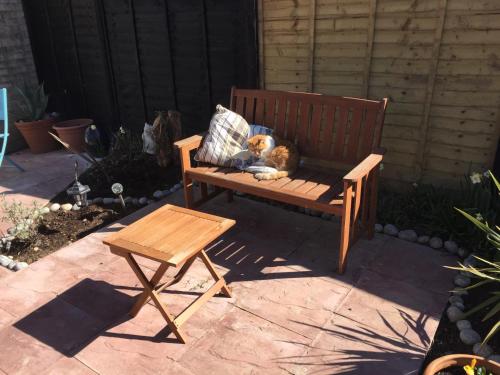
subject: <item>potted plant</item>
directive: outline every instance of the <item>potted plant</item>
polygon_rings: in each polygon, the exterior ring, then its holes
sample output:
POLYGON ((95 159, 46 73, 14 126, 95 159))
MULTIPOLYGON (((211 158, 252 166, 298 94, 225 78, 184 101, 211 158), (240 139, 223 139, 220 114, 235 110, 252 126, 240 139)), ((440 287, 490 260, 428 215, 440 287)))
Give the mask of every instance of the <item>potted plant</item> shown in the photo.
MULTIPOLYGON (((500 374, 500 364, 479 356, 460 354, 454 354, 441 357, 436 359, 429 364, 425 370, 424 375, 433 375, 444 369, 455 367, 462 367, 467 375, 481 375, 500 374)), ((490 259, 486 259, 476 256, 474 257, 480 262, 478 266, 472 266, 459 263, 459 267, 447 267, 464 272, 469 273, 479 281, 463 290, 468 290, 481 287, 487 284, 494 284, 500 286, 500 257, 498 253, 490 259)), ((491 226, 479 215, 475 217, 465 211, 456 208, 456 210, 462 214, 478 228, 486 234, 486 238, 488 242, 496 251, 500 251, 500 227, 495 225, 491 226)), ((498 316, 500 309, 500 288, 496 287, 490 297, 470 310, 465 313, 464 318, 468 316, 484 310, 487 306, 491 309, 483 316, 483 322, 498 316)), ((500 329, 500 321, 493 321, 491 328, 483 341, 482 345, 486 344, 500 329)), ((492 182, 500 195, 500 183, 491 172, 488 172, 492 182)))
POLYGON ((54 118, 46 114, 46 110, 49 96, 45 92, 43 83, 34 88, 24 85, 23 89, 16 87, 17 92, 19 93, 22 100, 19 105, 21 111, 21 115, 19 120, 15 122, 15 125, 22 135, 29 147, 32 153, 42 153, 54 150, 58 147, 57 142, 51 137, 49 133, 55 121, 54 118))
POLYGON ((78 118, 80 119, 75 119, 59 122, 52 127, 57 133, 61 140, 65 142, 74 150, 78 152, 82 152, 86 151, 85 136, 85 130, 95 122, 91 119, 85 118, 78 118))
POLYGON ((436 359, 429 364, 422 375, 434 375, 443 370, 455 368, 463 368, 461 372, 465 375, 492 375, 500 373, 500 364, 475 355, 459 354, 455 354, 451 355, 447 355, 436 359))

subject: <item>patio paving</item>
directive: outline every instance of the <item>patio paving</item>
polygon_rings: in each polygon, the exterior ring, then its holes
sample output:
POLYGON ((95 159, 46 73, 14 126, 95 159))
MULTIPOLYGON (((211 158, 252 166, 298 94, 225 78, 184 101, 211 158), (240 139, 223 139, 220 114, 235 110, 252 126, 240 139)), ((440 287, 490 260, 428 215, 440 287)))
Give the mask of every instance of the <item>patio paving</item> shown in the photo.
MULTIPOLYGON (((126 315, 141 287, 124 260, 111 254, 101 241, 105 236, 167 202, 182 205, 182 193, 178 192, 165 200, 149 206, 113 225, 89 236, 36 262, 27 269, 7 276, 0 280, 2 295, 0 302, 0 373, 15 374, 344 374, 417 374, 445 306, 452 283, 452 274, 441 266, 454 263, 454 258, 426 247, 378 234, 372 241, 361 239, 351 250, 346 275, 335 274, 339 229, 338 221, 326 221, 239 197, 231 204, 222 197, 210 201, 200 210, 238 220, 237 225, 208 249, 208 254, 232 288, 233 298, 213 297, 182 327, 189 340, 186 345, 179 344, 165 327, 164 321, 154 306, 148 303, 134 319, 126 315)), ((170 310, 177 313, 210 285, 211 279, 201 263, 196 263, 185 279, 174 289, 162 293, 170 310)), ((156 267, 150 260, 139 259, 149 277, 156 267)))
MULTIPOLYGON (((62 150, 41 154, 32 154, 28 149, 8 155, 26 171, 22 172, 13 166, 5 159, 0 168, 0 195, 4 194, 7 200, 15 200, 27 204, 31 204, 36 201, 39 205, 44 205, 54 196, 67 186, 74 178, 74 161, 78 160, 81 173, 87 166, 87 162, 83 159, 75 155, 62 150)), ((0 233, 7 230, 11 225, 0 221, 0 233)))

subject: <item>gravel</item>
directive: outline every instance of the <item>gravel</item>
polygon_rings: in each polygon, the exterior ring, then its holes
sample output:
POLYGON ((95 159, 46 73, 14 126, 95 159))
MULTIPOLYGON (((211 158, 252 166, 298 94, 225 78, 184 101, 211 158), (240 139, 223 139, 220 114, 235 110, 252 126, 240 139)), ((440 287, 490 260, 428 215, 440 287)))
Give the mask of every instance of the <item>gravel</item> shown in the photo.
POLYGON ((393 236, 396 236, 398 233, 399 232, 397 227, 395 225, 391 224, 386 224, 383 230, 385 234, 393 236))
POLYGON ((429 246, 434 249, 439 249, 443 247, 443 241, 441 238, 437 237, 432 237, 429 241, 429 246))
POLYGON ((462 310, 459 309, 455 306, 450 306, 446 311, 448 317, 451 322, 458 322, 456 321, 462 320, 464 314, 462 310))
POLYGON ((416 241, 418 237, 417 233, 413 230, 409 229, 405 230, 403 230, 398 233, 398 237, 403 240, 407 241, 414 242, 416 241))
POLYGON ((470 328, 467 328, 460 331, 460 339, 464 344, 469 345, 473 345, 477 343, 481 342, 481 338, 479 334, 474 330, 470 328))

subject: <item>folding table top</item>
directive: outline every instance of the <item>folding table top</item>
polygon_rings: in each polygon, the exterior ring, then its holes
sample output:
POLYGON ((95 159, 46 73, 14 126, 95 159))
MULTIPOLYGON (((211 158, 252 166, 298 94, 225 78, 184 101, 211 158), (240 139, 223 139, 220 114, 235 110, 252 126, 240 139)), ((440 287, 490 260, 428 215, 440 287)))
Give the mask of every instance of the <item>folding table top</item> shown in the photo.
POLYGON ((167 263, 168 265, 176 267, 201 250, 237 223, 233 220, 167 204, 116 233, 112 234, 103 241, 107 245, 109 245, 112 252, 118 255, 124 255, 124 253, 131 253, 167 263))

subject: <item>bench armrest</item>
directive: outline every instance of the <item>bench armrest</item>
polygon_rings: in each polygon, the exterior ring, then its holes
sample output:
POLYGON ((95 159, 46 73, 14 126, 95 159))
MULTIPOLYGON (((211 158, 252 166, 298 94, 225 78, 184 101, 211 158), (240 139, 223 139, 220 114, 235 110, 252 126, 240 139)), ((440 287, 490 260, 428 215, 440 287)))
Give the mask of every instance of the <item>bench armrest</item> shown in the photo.
POLYGON ((354 182, 359 180, 365 176, 373 169, 379 165, 383 158, 383 155, 372 153, 361 162, 348 173, 343 177, 344 181, 354 182))
POLYGON ((188 151, 199 148, 201 144, 203 137, 202 135, 193 135, 193 136, 180 140, 174 143, 175 146, 180 149, 187 149, 188 151))

